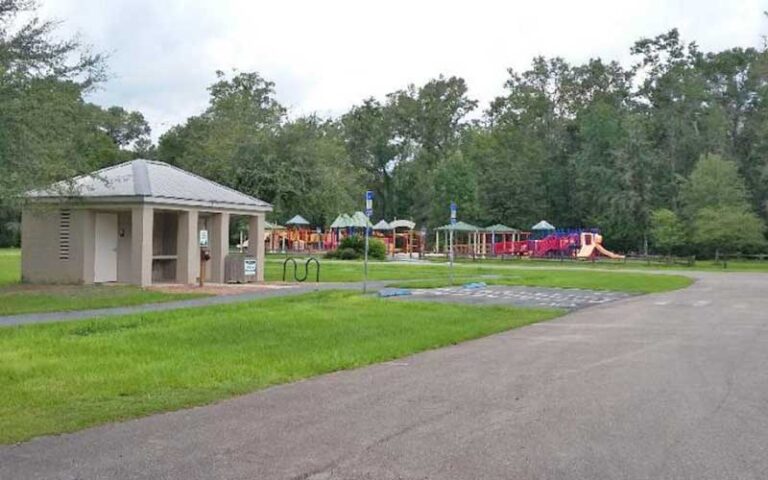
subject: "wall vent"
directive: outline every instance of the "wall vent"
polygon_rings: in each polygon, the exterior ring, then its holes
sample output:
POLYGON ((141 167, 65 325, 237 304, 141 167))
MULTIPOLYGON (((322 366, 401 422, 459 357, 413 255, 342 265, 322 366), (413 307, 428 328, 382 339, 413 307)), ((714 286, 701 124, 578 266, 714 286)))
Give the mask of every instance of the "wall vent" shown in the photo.
POLYGON ((70 256, 71 224, 71 210, 67 209, 64 209, 59 211, 59 260, 69 260, 70 256))

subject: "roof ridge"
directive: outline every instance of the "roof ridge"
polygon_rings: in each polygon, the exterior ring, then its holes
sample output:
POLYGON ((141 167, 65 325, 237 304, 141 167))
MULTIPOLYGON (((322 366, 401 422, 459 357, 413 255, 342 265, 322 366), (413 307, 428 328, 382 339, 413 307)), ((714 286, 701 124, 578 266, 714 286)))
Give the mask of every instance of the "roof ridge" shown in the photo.
POLYGON ((131 163, 133 178, 134 195, 145 196, 151 196, 152 194, 151 183, 146 160, 140 159, 135 159, 131 163))

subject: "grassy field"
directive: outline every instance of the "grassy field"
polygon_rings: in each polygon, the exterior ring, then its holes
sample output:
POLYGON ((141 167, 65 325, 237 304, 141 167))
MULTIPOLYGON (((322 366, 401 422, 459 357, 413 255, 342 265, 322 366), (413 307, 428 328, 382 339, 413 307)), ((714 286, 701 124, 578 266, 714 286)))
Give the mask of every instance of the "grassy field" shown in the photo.
POLYGON ((170 293, 147 290, 132 286, 115 286, 90 285, 86 286, 45 286, 41 287, 11 286, 0 288, 0 316, 33 313, 82 310, 157 303, 203 297, 207 295, 191 293, 170 293))
POLYGON ((279 298, 241 304, 55 324, 25 326, 0 329, 0 390, 4 399, 0 404, 0 443, 11 443, 40 435, 71 431, 97 424, 207 403, 226 397, 319 374, 374 363, 483 336, 551 318, 563 312, 556 310, 466 306, 430 303, 395 302, 343 292, 323 292, 285 299, 279 298))
MULTIPOLYGON (((548 268, 518 268, 514 265, 507 268, 503 265, 475 263, 460 263, 454 267, 454 280, 458 284, 479 280, 502 285, 518 285, 607 290, 637 293, 650 293, 684 288, 692 283, 689 278, 677 275, 667 275, 621 272, 609 272, 562 268, 552 265, 548 268)), ((381 262, 370 262, 369 267, 369 280, 394 280, 393 285, 425 288, 443 286, 450 283, 450 269, 445 264, 397 264, 381 262)), ((350 282, 363 280, 363 267, 361 262, 321 261, 321 282, 350 282)), ((267 280, 277 281, 282 279, 282 260, 271 257, 266 263, 265 272, 267 280)), ((300 265, 299 270, 302 276, 304 266, 300 265)), ((314 265, 310 271, 314 272, 314 265)))
MULTIPOLYGON (((500 259, 494 258, 478 259, 474 260, 462 257, 455 260, 459 264, 470 264, 527 267, 595 269, 625 270, 630 269, 668 271, 672 270, 681 271, 742 272, 768 272, 768 260, 763 261, 753 260, 727 260, 725 269, 722 262, 716 263, 712 260, 698 260, 691 266, 680 264, 650 263, 637 259, 629 259, 625 262, 606 259, 599 260, 595 262, 590 261, 533 259, 529 257, 500 259)), ((444 263, 448 260, 444 257, 430 257, 430 261, 437 263, 444 263)))
POLYGON ((16 249, 0 249, 0 287, 7 285, 16 284, 20 282, 20 250, 16 249))
POLYGON ((91 309, 137 305, 187 299, 200 297, 205 295, 193 294, 169 293, 145 290, 131 286, 32 286, 20 285, 20 253, 18 249, 0 249, 0 316, 18 314, 91 309))

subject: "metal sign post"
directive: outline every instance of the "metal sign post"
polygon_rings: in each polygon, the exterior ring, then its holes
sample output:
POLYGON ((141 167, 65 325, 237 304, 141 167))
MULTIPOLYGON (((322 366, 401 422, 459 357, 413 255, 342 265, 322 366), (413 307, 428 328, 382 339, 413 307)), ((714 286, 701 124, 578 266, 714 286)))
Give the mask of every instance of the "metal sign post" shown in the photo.
MULTIPOLYGON (((367 293, 368 265, 369 236, 369 228, 367 224, 365 227, 365 235, 364 258, 364 271, 363 294, 367 293)), ((373 212, 373 191, 367 190, 365 196, 365 201, 366 205, 365 212, 366 217, 369 222, 373 212)))
POLYGON ((450 220, 451 228, 449 234, 449 246, 450 278, 450 282, 452 286, 454 283, 454 227, 457 222, 457 206, 455 202, 451 202, 450 207, 450 220))

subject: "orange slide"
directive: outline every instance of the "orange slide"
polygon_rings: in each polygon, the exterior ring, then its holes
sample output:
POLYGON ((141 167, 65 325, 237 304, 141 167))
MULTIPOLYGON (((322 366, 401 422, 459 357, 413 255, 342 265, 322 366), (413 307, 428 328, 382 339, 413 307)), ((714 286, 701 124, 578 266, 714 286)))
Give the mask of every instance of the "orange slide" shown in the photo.
POLYGON ((581 232, 581 248, 577 254, 577 258, 589 258, 598 253, 606 257, 613 259, 621 259, 626 258, 622 255, 617 254, 606 249, 602 245, 602 236, 598 234, 594 234, 585 232, 581 232))

